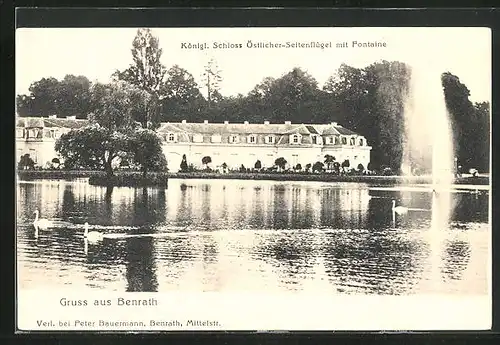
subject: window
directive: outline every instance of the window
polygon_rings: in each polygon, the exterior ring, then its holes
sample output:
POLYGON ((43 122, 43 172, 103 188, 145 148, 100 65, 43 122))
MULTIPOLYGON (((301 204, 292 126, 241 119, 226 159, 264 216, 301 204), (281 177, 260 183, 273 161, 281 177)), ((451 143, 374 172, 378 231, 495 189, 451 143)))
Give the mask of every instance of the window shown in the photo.
POLYGON ((169 133, 168 136, 168 140, 169 142, 173 142, 175 141, 175 137, 174 133, 169 133))
POLYGON ((267 136, 266 139, 266 143, 271 144, 275 143, 274 142, 274 136, 267 136))
POLYGON ((199 143, 203 142, 203 136, 198 134, 197 134, 193 136, 193 142, 199 143))
POLYGON ((359 140, 359 146, 363 146, 364 144, 364 142, 362 138, 360 139, 359 140))
POLYGON ((313 144, 317 144, 317 136, 312 136, 312 140, 313 144))
POLYGON ((300 136, 298 134, 294 134, 293 136, 292 134, 292 141, 290 141, 294 144, 299 144, 300 142, 300 136))
POLYGON ((212 143, 220 143, 221 141, 221 136, 219 135, 212 135, 211 140, 212 143))
POLYGON ((229 143, 237 143, 239 140, 238 136, 236 135, 230 135, 229 138, 229 143))
POLYGON ((333 137, 329 137, 329 144, 334 144, 334 141, 336 141, 336 138, 333 137))
POLYGON ((256 137, 255 135, 251 135, 250 137, 249 135, 248 142, 251 143, 256 143, 256 137))
POLYGON ((339 138, 337 137, 335 137, 335 145, 339 145, 340 143, 339 138))
POLYGON ((347 145, 347 138, 346 137, 342 137, 341 141, 342 139, 342 145, 347 145))
POLYGON ((355 145, 355 138, 351 138, 350 141, 350 145, 353 146, 355 145))

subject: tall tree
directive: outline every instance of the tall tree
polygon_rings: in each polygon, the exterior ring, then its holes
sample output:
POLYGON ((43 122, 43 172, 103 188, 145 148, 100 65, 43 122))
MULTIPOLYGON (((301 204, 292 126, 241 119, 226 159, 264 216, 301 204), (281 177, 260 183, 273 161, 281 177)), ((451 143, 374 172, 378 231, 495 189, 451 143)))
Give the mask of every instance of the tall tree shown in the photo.
POLYGON ((208 106, 211 107, 212 103, 217 101, 219 97, 220 93, 220 84, 222 81, 221 71, 217 63, 214 59, 210 59, 206 65, 204 66, 204 70, 202 75, 203 79, 203 83, 207 90, 207 94, 208 106))
POLYGON ((124 72, 116 71, 113 76, 117 79, 126 81, 158 97, 166 70, 165 66, 161 63, 160 59, 162 54, 162 50, 159 46, 159 39, 152 34, 150 28, 139 28, 132 43, 132 53, 133 63, 124 72))
POLYGON ((368 83, 368 92, 373 95, 371 102, 371 112, 368 113, 369 119, 362 124, 359 131, 366 135, 367 139, 376 144, 372 153, 372 159, 380 165, 385 165, 390 167, 395 171, 399 171, 401 167, 405 137, 405 116, 404 118, 405 104, 409 88, 410 72, 410 68, 406 64, 395 61, 390 62, 385 61, 372 64, 366 68, 368 83))
MULTIPOLYGON (((478 149, 482 147, 481 142, 484 138, 485 133, 480 130, 481 125, 477 115, 486 113, 486 109, 481 106, 477 109, 469 99, 470 93, 469 89, 462 83, 458 77, 448 72, 442 74, 442 82, 446 105, 451 117, 454 136, 455 149, 458 160, 458 164, 466 168, 478 168, 478 149)), ((484 121, 485 117, 480 115, 484 121)))
POLYGON ((480 102, 474 104, 476 115, 477 127, 476 125, 477 130, 475 134, 477 139, 476 158, 477 159, 476 163, 479 170, 487 172, 489 171, 490 159, 489 160, 490 152, 490 137, 491 133, 490 126, 490 106, 489 102, 480 102))

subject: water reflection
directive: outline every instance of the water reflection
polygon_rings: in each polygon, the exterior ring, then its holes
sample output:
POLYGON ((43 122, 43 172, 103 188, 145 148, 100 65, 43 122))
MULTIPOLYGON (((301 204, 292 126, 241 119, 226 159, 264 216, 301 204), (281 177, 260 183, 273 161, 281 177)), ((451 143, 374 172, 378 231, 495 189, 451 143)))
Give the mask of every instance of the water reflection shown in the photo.
POLYGON ((161 291, 178 289, 204 291, 245 290, 265 290, 321 291, 331 293, 391 294, 432 293, 486 293, 487 262, 489 254, 488 194, 455 193, 439 200, 429 192, 398 192, 373 189, 364 184, 284 183, 267 181, 171 180, 168 189, 150 188, 103 188, 91 186, 84 180, 66 181, 18 182, 18 267, 21 287, 72 285, 120 291, 161 291), (32 213, 38 207, 43 217, 69 220, 80 227, 41 232, 36 237, 32 224, 32 213), (131 235, 125 238, 107 238, 96 244, 84 242, 82 223, 87 222, 101 226, 104 232, 131 235), (407 207, 421 209, 403 216, 392 217, 392 199, 407 207), (151 233, 157 237, 132 237, 151 233), (450 216, 442 216, 450 209, 450 216))

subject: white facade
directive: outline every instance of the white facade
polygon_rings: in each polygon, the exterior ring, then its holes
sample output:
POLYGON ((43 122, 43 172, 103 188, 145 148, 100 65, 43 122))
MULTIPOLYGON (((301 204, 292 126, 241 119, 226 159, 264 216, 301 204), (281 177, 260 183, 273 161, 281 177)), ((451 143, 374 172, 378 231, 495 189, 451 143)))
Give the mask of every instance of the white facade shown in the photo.
POLYGON ((292 124, 288 122, 284 124, 253 124, 245 123, 241 124, 219 123, 188 123, 184 121, 180 123, 165 123, 159 128, 158 133, 163 139, 163 150, 169 164, 170 172, 179 170, 183 155, 186 155, 187 163, 198 168, 203 168, 202 159, 207 156, 211 158, 211 167, 216 168, 226 163, 229 169, 238 169, 242 165, 246 168, 254 168, 255 164, 259 159, 263 168, 274 166, 276 159, 282 157, 287 161, 287 167, 292 168, 300 164, 303 169, 309 164, 313 165, 317 161, 324 162, 326 154, 333 156, 337 162, 341 163, 345 160, 349 160, 350 167, 356 168, 361 163, 365 169, 370 161, 370 154, 371 148, 367 143, 365 138, 335 123, 327 124, 292 124))
MULTIPOLYGON (((186 155, 187 163, 198 168, 203 168, 202 159, 207 156, 211 158, 209 166, 215 169, 225 163, 229 169, 239 169, 242 165, 246 168, 253 168, 258 159, 263 169, 274 166, 276 159, 282 157, 287 161, 287 167, 292 168, 300 164, 303 169, 309 164, 325 161, 325 155, 332 155, 339 164, 348 159, 352 168, 356 168, 361 163, 365 169, 370 161, 371 148, 363 137, 335 123, 327 124, 292 124, 288 122, 281 124, 271 124, 267 122, 260 124, 241 123, 237 124, 223 123, 188 123, 184 121, 180 123, 162 123, 157 132, 163 141, 163 150, 168 162, 169 171, 174 172, 179 170, 183 155, 186 155)), ((16 145, 17 161, 27 152, 37 165, 43 166, 57 157, 55 142, 60 135, 73 129, 85 126, 88 121, 71 118, 63 119, 51 117, 47 118, 18 118, 16 129, 16 145)))

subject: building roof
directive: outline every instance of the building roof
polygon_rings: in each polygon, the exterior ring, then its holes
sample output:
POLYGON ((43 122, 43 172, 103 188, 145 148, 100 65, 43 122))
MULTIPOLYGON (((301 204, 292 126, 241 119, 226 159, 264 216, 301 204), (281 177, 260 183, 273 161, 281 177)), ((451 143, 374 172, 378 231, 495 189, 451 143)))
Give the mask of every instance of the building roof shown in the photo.
MULTIPOLYGON (((228 134, 228 133, 241 135, 260 134, 268 134, 283 135, 300 134, 307 137, 309 134, 318 135, 359 135, 350 130, 335 123, 327 124, 292 124, 288 122, 281 124, 264 123, 260 124, 250 123, 186 123, 182 122, 168 123, 161 123, 157 131, 161 134, 173 132, 188 139, 189 134, 196 133, 206 135, 228 134)), ((60 118, 32 117, 17 117, 16 124, 17 127, 55 127, 75 129, 85 126, 89 121, 84 119, 60 118)))
POLYGON ((88 120, 82 119, 55 118, 30 117, 18 117, 16 123, 16 127, 39 127, 37 128, 50 127, 67 128, 74 129, 79 128, 85 126, 88 122, 88 120))

